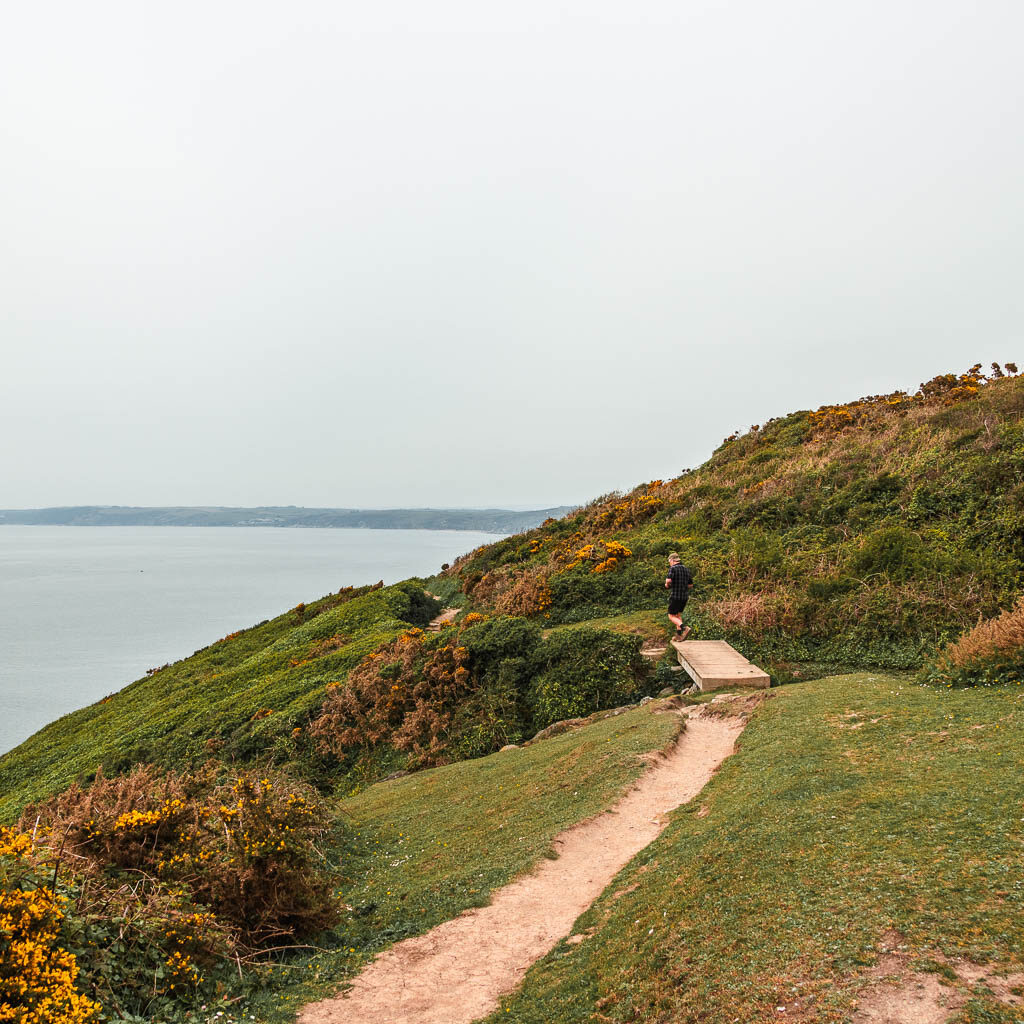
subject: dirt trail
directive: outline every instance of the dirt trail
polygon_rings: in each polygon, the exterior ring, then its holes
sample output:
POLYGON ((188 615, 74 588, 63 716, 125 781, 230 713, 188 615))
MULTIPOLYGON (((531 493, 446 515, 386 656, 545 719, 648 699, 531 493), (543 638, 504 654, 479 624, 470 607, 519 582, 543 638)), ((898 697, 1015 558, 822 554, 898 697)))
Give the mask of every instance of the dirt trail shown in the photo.
POLYGON ((453 622, 461 609, 453 607, 444 609, 438 616, 434 618, 428 623, 427 630, 433 632, 439 632, 444 624, 453 622))
POLYGON ((355 980, 353 988, 344 995, 306 1006, 299 1015, 299 1024, 467 1024, 495 1010, 501 997, 517 986, 530 966, 570 932, 575 920, 607 886, 622 867, 660 834, 667 823, 667 813, 696 796, 732 751, 745 719, 691 713, 686 729, 677 745, 648 771, 612 810, 567 830, 554 840, 559 859, 543 861, 531 875, 523 876, 495 893, 491 905, 470 910, 420 936, 402 941, 377 957, 355 980))

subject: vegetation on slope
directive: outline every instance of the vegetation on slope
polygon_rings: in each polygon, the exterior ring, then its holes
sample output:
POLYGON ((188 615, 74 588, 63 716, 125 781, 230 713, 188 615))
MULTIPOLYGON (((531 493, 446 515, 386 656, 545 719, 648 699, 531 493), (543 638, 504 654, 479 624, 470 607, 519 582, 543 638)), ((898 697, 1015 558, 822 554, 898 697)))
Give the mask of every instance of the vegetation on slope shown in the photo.
POLYGON ((89 780, 100 765, 109 776, 124 772, 143 762, 179 771, 201 764, 212 756, 238 765, 272 762, 290 764, 311 780, 323 769, 303 728, 324 699, 325 686, 342 679, 363 657, 412 626, 423 626, 439 608, 418 583, 408 582, 389 587, 350 588, 228 636, 187 658, 154 671, 117 693, 54 722, 2 757, 0 820, 12 820, 29 800, 42 798, 78 780, 89 780))
POLYGON ((308 729, 323 753, 335 755, 341 763, 366 761, 372 769, 381 755, 405 752, 404 767, 419 767, 488 753, 532 735, 552 722, 620 705, 644 695, 652 677, 649 663, 639 655, 640 638, 607 631, 581 630, 571 636, 543 637, 539 627, 520 618, 482 616, 471 613, 434 636, 414 629, 369 655, 350 674, 346 686, 329 686, 327 699, 308 729))
MULTIPOLYGON (((807 1023, 848 1021, 866 966, 874 962, 885 933, 896 933, 913 967, 953 979, 948 963, 961 958, 1019 971, 1024 963, 1024 829, 1019 818, 1024 796, 1024 696, 1018 687, 950 691, 910 685, 897 678, 860 673, 781 688, 752 718, 734 755, 696 801, 677 812, 668 829, 630 864, 575 926, 587 938, 579 944, 561 943, 531 970, 522 989, 491 1018, 527 1024, 665 1020, 714 1024, 796 1018, 807 1023)), ((1016 1012, 976 985, 957 1022, 1012 1022, 1016 1012)))
POLYGON ((945 647, 925 665, 919 677, 925 682, 949 687, 964 686, 1020 685, 1024 680, 1024 597, 1020 597, 1013 607, 992 618, 980 621, 975 627, 945 647))
POLYGON ((744 653, 772 668, 788 661, 910 668, 975 621, 1014 603, 1024 575, 1024 379, 995 370, 986 378, 977 367, 962 375, 945 375, 923 385, 915 395, 898 393, 786 416, 727 439, 705 465, 672 481, 646 484, 626 495, 610 495, 569 516, 477 550, 454 565, 449 574, 476 609, 519 614, 553 625, 661 608, 666 555, 676 549, 697 577, 692 613, 699 638, 726 638, 744 653))
MULTIPOLYGON (((951 955, 954 918, 972 921, 972 954, 1019 962, 1018 940, 1005 938, 1005 906, 1019 912, 1020 892, 1003 887, 996 902, 983 897, 985 871, 966 881, 955 872, 979 862, 1001 812, 987 795, 958 796, 952 787, 960 759, 988 793, 997 793, 1002 752, 985 746, 1019 718, 1021 606, 950 642, 966 628, 1015 604, 1024 568, 1024 389, 1022 378, 974 369, 928 381, 913 395, 898 393, 788 416, 728 439, 701 469, 598 500, 576 513, 472 553, 431 581, 345 590, 228 637, 48 727, 1 760, 0 820, 14 820, 29 801, 66 793, 31 810, 22 827, 43 829, 32 847, 3 861, 6 899, 21 900, 68 839, 78 868, 56 870, 75 909, 60 928, 81 964, 66 967, 61 998, 72 998, 76 969, 95 992, 124 993, 123 1021, 142 1011, 180 1018, 197 991, 253 994, 265 1020, 271 1003, 288 1004, 270 967, 229 979, 224 958, 263 956, 277 932, 284 945, 337 921, 317 942, 328 953, 284 966, 309 965, 308 985, 339 979, 387 942, 430 926, 485 895, 542 850, 555 832, 605 800, 637 766, 631 738, 612 729, 600 756, 571 735, 557 765, 527 751, 448 767, 351 797, 352 827, 329 821, 322 797, 353 793, 384 774, 478 757, 554 722, 630 701, 673 678, 638 655, 642 639, 664 636, 664 557, 677 549, 699 578, 693 620, 702 638, 724 637, 784 680, 798 661, 921 669, 929 690, 859 676, 788 691, 752 730, 754 746, 717 781, 723 813, 704 825, 691 815, 657 845, 679 886, 654 873, 628 901, 593 911, 624 929, 551 958, 517 1003, 523 1020, 544 1019, 556 999, 578 1008, 581 1019, 630 1020, 665 1012, 684 1020, 705 1018, 708 991, 736 993, 729 1010, 756 1020, 793 985, 816 996, 818 1020, 837 1020, 851 997, 851 971, 870 958, 879 920, 903 932, 925 958, 951 955), (304 918, 247 934, 242 906, 262 889, 288 901, 315 887, 330 898, 304 918), (228 786, 252 790, 256 833, 234 835, 228 786), (550 786, 589 763, 594 774, 578 806, 550 786), (454 807, 427 800, 438 779, 482 790, 454 807), (943 710, 959 699, 978 728, 951 741, 943 710), (435 635, 421 629, 442 607, 434 594, 464 609, 457 622, 435 635), (498 780, 498 794, 481 792, 510 770, 536 776, 528 801, 498 780), (770 933, 775 875, 780 879, 785 928, 759 950, 756 935, 770 933), (535 817, 534 840, 513 852, 492 825, 507 818, 523 836, 535 817), (626 916, 654 929, 642 965, 626 916), (253 834, 274 837, 285 845, 254 865, 253 834), (628 999, 601 987, 622 970, 637 983, 628 999), (711 895, 707 931, 686 915, 704 891, 711 895), (665 935, 674 897, 677 929, 715 964, 665 935), (737 918, 723 879, 753 907, 751 925, 737 918), (315 828, 307 833, 287 816, 299 800, 312 811, 315 828), (940 824, 910 850, 917 812, 940 824), (941 905, 941 880, 977 902, 941 905), (439 827, 462 829, 460 856, 447 838, 424 839, 439 827), (754 950, 754 970, 740 978, 736 949, 754 950), (732 866, 719 879, 700 867, 704 856, 732 866), (834 936, 825 920, 841 911, 849 922, 834 936), (849 898, 836 888, 849 854, 849 898), (587 962, 571 978, 558 960, 587 962), (99 956, 117 927, 116 956, 99 956), (124 872, 143 871, 145 883, 126 884, 124 872), (149 806, 147 792, 164 792, 166 804, 149 806), (850 715, 828 717, 838 700, 850 715)), ((991 844, 998 874, 1021 849, 1013 837, 991 844)))
MULTIPOLYGON (((163 773, 149 766, 113 780, 99 775, 86 790, 75 786, 43 804, 27 807, 14 837, 16 858, 0 844, 0 936, 6 938, 21 902, 44 900, 61 911, 48 933, 66 966, 65 974, 101 1006, 103 1020, 173 1019, 200 996, 232 987, 243 963, 263 960, 269 951, 292 945, 338 922, 342 912, 333 891, 335 866, 324 850, 339 843, 338 829, 315 794, 276 772, 229 774, 211 765, 196 774, 163 773)), ((0 1013, 0 1020, 36 1024, 64 1018, 39 1013, 38 1021, 26 1012, 47 994, 46 977, 23 976, 22 1015, 0 1013)), ((0 942, 0 978, 39 957, 12 955, 6 943, 0 942)), ((40 947, 29 935, 23 945, 40 947)))
MULTIPOLYGON (((73 790, 27 813, 22 828, 31 831, 38 816, 42 839, 33 845, 26 830, 16 845, 38 847, 34 857, 19 859, 20 882, 5 870, 13 864, 0 843, 0 911, 16 900, 53 904, 48 892, 58 864, 58 891, 68 902, 45 936, 48 960, 36 954, 41 967, 52 961, 64 969, 58 994, 67 1001, 78 999, 73 983, 100 1001, 107 1021, 290 1020, 304 999, 329 994, 384 946, 486 902, 491 892, 547 854, 555 835, 606 806, 646 767, 642 755, 669 745, 681 728, 680 718, 643 709, 609 717, 525 748, 380 784, 339 803, 333 831, 324 833, 323 807, 308 790, 297 789, 280 776, 232 780, 205 773, 188 779, 142 770, 118 780, 98 779, 88 791, 73 790), (333 927, 317 936, 315 947, 294 944, 326 912, 333 927), (269 944, 285 948, 258 959, 248 954, 269 944), (298 923, 281 917, 308 909, 298 923)), ((0 990, 12 964, 8 947, 0 947, 0 990)), ((49 977, 40 974, 29 994, 43 993, 49 977)))

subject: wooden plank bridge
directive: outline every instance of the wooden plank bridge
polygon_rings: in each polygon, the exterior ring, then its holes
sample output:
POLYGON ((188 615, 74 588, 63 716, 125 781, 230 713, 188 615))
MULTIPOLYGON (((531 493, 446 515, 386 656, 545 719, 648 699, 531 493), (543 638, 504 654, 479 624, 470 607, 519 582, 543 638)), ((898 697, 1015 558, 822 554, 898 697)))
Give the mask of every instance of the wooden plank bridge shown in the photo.
POLYGON ((681 666, 702 692, 729 687, 744 687, 767 688, 770 684, 770 678, 768 674, 745 658, 725 641, 673 641, 672 645, 676 651, 681 666))

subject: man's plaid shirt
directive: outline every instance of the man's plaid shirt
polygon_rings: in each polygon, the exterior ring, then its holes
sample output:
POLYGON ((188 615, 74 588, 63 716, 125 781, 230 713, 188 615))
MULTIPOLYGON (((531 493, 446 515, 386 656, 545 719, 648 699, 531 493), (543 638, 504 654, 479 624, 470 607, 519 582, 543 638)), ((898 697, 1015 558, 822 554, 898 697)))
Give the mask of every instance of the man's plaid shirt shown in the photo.
POLYGON ((671 582, 670 591, 671 598, 681 600, 687 598, 689 593, 689 588, 693 578, 689 571, 681 564, 674 564, 669 570, 668 577, 671 582))

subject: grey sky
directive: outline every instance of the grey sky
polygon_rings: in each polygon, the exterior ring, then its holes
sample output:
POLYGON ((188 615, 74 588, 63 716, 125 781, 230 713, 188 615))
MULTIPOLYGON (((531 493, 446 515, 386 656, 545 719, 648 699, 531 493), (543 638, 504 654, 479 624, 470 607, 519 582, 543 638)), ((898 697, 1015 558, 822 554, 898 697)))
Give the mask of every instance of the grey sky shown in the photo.
POLYGON ((58 504, 542 505, 580 500, 697 464, 731 430, 790 410, 903 386, 981 360, 1024 358, 1024 145, 1023 4, 1010 2, 760 0, 656 3, 556 2, 58 3, 6 4, 0 48, 0 430, 0 508, 58 504))

